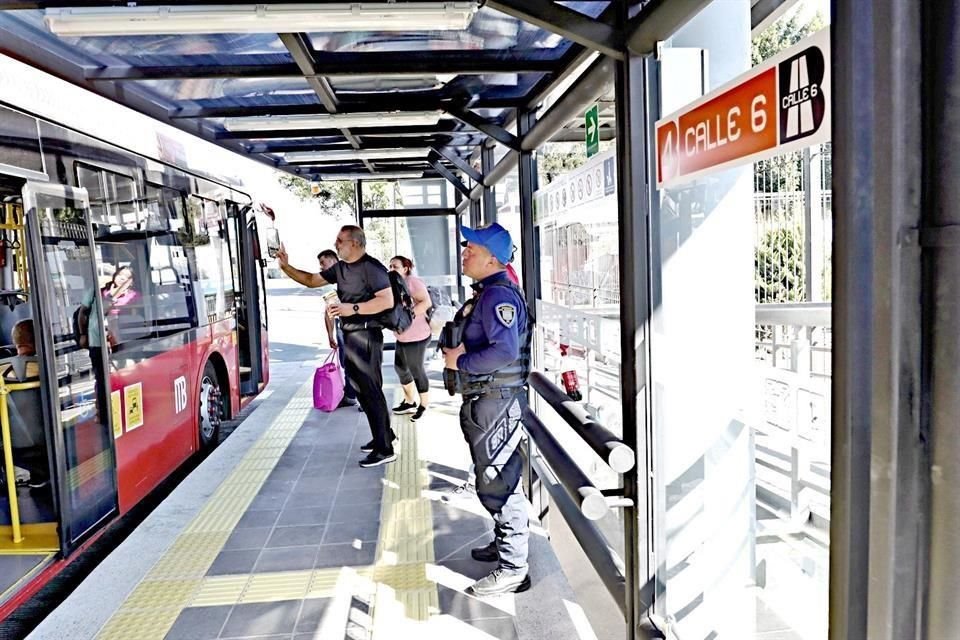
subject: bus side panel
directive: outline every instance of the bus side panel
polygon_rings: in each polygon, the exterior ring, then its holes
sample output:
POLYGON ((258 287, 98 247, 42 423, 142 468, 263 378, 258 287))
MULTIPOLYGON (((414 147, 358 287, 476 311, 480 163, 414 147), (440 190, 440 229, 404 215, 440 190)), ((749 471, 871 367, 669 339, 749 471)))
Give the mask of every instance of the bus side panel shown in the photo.
POLYGON ((211 325, 212 339, 206 351, 202 353, 201 365, 208 359, 213 352, 217 352, 223 359, 226 366, 228 378, 228 389, 223 390, 225 396, 224 401, 229 403, 231 416, 235 416, 240 410, 239 352, 237 341, 236 319, 226 319, 211 325))
POLYGON ((117 446, 121 512, 126 512, 178 467, 197 449, 197 409, 196 404, 199 354, 205 352, 210 342, 208 328, 197 330, 198 338, 145 359, 134 365, 115 371, 111 377, 111 387, 114 393, 113 404, 119 394, 121 425, 113 425, 117 446))

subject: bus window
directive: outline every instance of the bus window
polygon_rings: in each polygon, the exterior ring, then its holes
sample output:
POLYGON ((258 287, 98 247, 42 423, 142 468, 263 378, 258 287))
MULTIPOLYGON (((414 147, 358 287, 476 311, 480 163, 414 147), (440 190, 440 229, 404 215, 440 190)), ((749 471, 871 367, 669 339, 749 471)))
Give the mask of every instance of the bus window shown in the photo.
POLYGON ((78 185, 86 189, 90 197, 91 213, 91 222, 98 224, 116 225, 134 229, 140 222, 135 182, 131 177, 114 172, 78 163, 76 168, 78 185))
POLYGON ((198 313, 203 324, 209 324, 233 315, 234 289, 226 227, 217 202, 191 195, 187 199, 187 216, 186 227, 194 229, 195 237, 206 240, 193 246, 197 276, 195 290, 198 296, 198 313))

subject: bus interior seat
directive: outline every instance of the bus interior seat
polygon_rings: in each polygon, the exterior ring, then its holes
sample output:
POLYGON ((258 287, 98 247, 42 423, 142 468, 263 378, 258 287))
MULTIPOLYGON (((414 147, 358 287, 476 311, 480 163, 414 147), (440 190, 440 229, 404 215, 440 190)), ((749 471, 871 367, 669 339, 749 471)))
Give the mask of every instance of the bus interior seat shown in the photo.
POLYGON ((45 439, 43 425, 43 419, 40 390, 38 387, 33 389, 11 390, 8 396, 8 410, 10 421, 12 445, 14 449, 28 449, 44 445, 45 439))

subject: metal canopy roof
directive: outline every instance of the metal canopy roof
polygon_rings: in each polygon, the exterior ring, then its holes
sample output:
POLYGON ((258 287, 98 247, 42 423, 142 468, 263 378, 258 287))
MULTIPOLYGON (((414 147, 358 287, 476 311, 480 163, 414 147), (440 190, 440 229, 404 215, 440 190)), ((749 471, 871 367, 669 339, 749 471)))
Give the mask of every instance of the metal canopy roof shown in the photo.
MULTIPOLYGON (((535 107, 555 84, 597 49, 619 54, 623 40, 615 28, 610 0, 555 2, 548 0, 400 0, 396 2, 230 2, 203 0, 194 3, 94 1, 8 1, 0 4, 0 51, 215 143, 291 173, 315 180, 406 172, 432 177, 465 171, 472 151, 489 139, 515 151, 522 147, 512 125, 517 109, 535 107), (302 31, 270 32, 271 26, 302 27, 302 31), (177 11, 200 12, 183 18, 177 11), (445 11, 448 16, 437 21, 433 16, 445 11)), ((557 139, 583 139, 581 131, 558 132, 557 139)), ((604 137, 612 137, 612 126, 607 125, 604 137)))

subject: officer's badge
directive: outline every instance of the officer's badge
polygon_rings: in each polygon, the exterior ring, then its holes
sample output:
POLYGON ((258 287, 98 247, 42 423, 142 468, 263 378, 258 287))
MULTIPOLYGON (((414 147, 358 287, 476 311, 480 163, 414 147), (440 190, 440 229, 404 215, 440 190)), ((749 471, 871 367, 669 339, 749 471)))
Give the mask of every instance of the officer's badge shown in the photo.
POLYGON ((495 309, 497 317, 504 326, 509 328, 512 327, 516 319, 516 308, 510 304, 500 304, 495 309))

